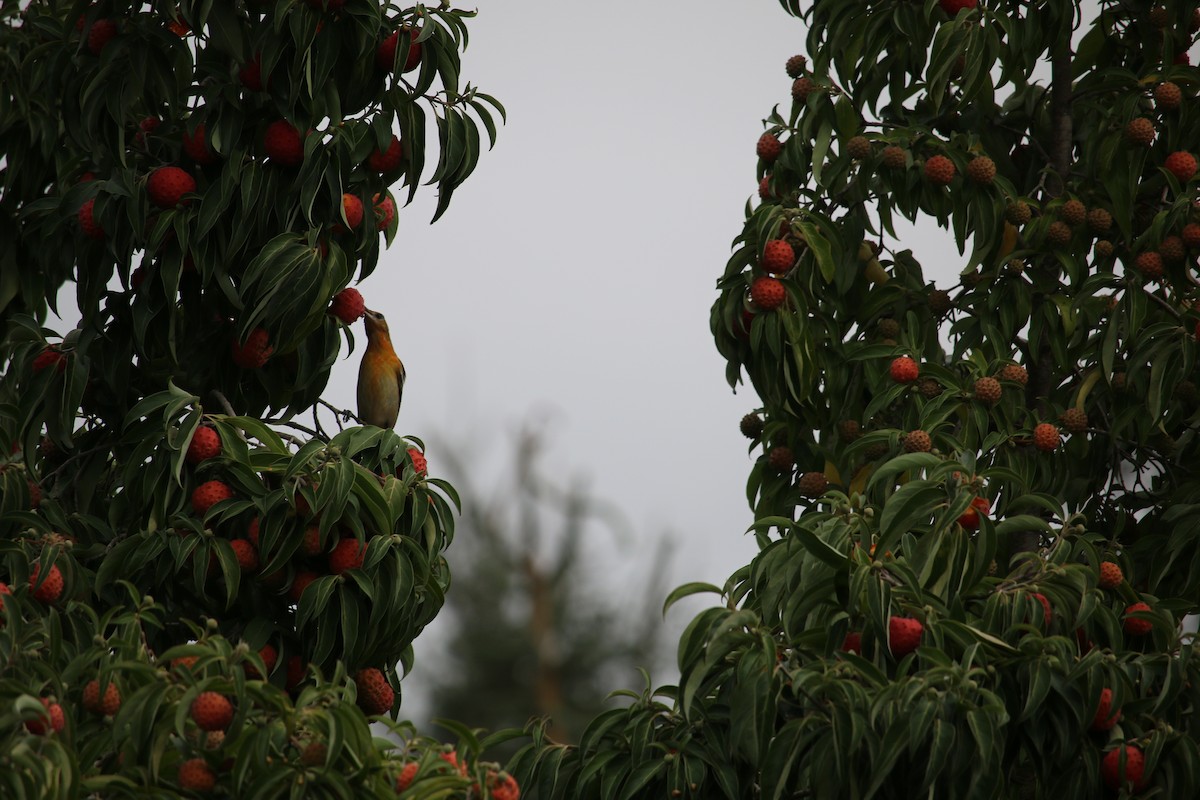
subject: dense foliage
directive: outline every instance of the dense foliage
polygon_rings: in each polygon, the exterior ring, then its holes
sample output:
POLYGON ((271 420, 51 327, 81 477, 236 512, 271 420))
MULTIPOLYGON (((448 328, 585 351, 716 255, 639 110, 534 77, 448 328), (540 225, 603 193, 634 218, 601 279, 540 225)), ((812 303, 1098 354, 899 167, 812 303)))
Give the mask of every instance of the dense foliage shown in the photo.
POLYGON ((548 797, 1085 798, 1137 794, 1190 798, 1200 792, 1200 666, 1184 617, 1200 609, 1200 487, 1196 373, 1199 228, 1193 147, 1200 138, 1197 73, 1187 59, 1200 19, 1192 3, 1014 3, 782 0, 784 8, 807 23, 807 54, 787 60, 792 105, 771 114, 757 146, 759 190, 719 285, 711 326, 732 386, 747 378, 763 405, 741 422, 757 456, 747 489, 761 552, 722 587, 684 585, 668 599, 713 590, 724 602, 696 617, 679 644, 680 686, 645 693, 595 719, 576 749, 541 738, 522 753, 518 769, 548 797), (925 276, 914 239, 944 228, 962 255, 956 284, 936 287, 925 276))
POLYGON ((0 317, 4 365, 0 394, 0 793, 6 797, 171 796, 211 790, 238 797, 392 797, 402 787, 412 796, 512 795, 507 778, 476 760, 481 744, 464 728, 458 757, 393 720, 400 701, 395 665, 410 666, 412 640, 440 609, 451 576, 443 553, 453 538, 456 495, 448 483, 428 476, 421 442, 321 411, 320 393, 363 305, 350 281, 367 278, 396 229, 397 183, 410 199, 423 180, 438 184, 438 216, 481 155, 481 129, 493 140, 498 103, 459 78, 470 12, 356 0, 170 2, 2 2, 0 12, 0 317), (78 325, 68 332, 44 327, 64 283, 75 283, 78 325), (390 723, 399 738, 373 739, 368 718, 390 723))

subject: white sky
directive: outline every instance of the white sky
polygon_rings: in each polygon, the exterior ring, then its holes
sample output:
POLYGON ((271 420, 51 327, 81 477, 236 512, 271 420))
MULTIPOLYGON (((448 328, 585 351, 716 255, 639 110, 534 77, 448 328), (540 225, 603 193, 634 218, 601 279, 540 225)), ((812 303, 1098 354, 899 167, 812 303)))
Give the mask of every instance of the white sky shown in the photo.
MULTIPOLYGON (((510 434, 526 419, 550 418, 544 467, 552 474, 589 476, 595 495, 622 507, 640 537, 670 531, 678 545, 671 574, 662 576, 661 596, 685 580, 723 581, 755 554, 744 487, 751 463, 737 422, 759 402, 747 388, 731 394, 708 328, 709 309, 748 198, 757 192, 754 147, 773 104, 790 105, 790 84, 783 62, 804 50, 805 28, 771 0, 731 3, 709 0, 664 0, 636 5, 637 15, 619 17, 627 7, 597 2, 510 0, 481 4, 463 63, 463 76, 506 104, 509 121, 437 225, 429 226, 435 200, 432 186, 402 210, 396 243, 361 289, 369 307, 385 312, 409 376, 397 431, 427 440, 431 473, 439 474, 439 443, 473 441, 485 453, 476 485, 490 489, 509 455, 510 434)), ((597 542, 597 581, 620 595, 623 564, 653 554, 653 542, 597 542)), ((336 364, 325 399, 353 409, 358 360, 365 338, 357 325, 358 352, 336 364)), ((957 253, 947 244, 943 275, 957 274, 957 253)), ((682 609, 670 615, 677 630, 692 614, 682 609)))
MULTIPOLYGON (((402 211, 397 243, 361 288, 369 306, 386 313, 409 376, 398 431, 428 437, 431 471, 438 469, 437 443, 468 438, 490 444, 492 472, 476 482, 492 487, 514 429, 533 414, 551 416, 547 470, 590 476, 595 494, 622 507, 639 535, 653 536, 669 530, 678 546, 670 574, 661 576, 660 596, 687 580, 721 583, 755 554, 744 487, 752 463, 737 422, 759 402, 750 390, 730 391, 708 327, 708 314, 748 197, 757 193, 755 145, 773 105, 791 103, 785 59, 804 50, 805 27, 769 0, 733 4, 676 0, 641 4, 628 20, 610 3, 512 1, 480 4, 462 74, 507 105, 509 122, 439 223, 430 228, 433 192, 402 211)), ((630 562, 653 555, 653 542, 597 542, 599 573, 590 577, 619 597, 630 562)), ((405 716, 422 717, 422 667, 432 666, 436 626, 416 643, 417 667, 405 686, 405 716)), ((357 355, 335 368, 330 399, 352 404, 357 355)), ((675 633, 712 597, 702 596, 670 613, 669 628, 675 633)), ((675 644, 668 633, 665 654, 672 664, 675 644)), ((675 680, 661 670, 655 682, 675 680)))

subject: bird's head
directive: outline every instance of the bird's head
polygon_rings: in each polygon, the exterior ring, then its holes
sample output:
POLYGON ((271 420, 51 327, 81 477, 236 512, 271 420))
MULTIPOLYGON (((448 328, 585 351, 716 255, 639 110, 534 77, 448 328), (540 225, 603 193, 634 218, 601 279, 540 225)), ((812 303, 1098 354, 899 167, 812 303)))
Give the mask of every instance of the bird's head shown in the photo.
POLYGON ((364 322, 368 335, 389 334, 389 329, 387 321, 382 313, 368 309, 366 309, 364 315, 364 322))

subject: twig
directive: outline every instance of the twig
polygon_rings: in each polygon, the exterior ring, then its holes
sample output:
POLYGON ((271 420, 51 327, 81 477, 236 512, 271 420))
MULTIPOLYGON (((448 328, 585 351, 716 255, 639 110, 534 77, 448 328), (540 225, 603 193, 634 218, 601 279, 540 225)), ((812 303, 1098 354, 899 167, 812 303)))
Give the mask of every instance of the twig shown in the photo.
POLYGON ((210 393, 218 402, 227 415, 232 416, 238 416, 227 398, 219 389, 212 389, 210 393))

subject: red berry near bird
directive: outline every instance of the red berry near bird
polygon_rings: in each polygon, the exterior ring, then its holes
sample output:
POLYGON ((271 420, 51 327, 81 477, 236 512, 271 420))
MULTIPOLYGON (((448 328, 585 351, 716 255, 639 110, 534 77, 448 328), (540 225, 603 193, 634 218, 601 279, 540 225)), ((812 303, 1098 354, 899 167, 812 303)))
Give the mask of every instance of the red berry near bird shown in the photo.
POLYGON ((346 324, 351 324, 365 315, 365 306, 361 293, 353 288, 346 288, 333 297, 328 312, 332 315, 346 324))
POLYGON ((406 375, 405 367, 394 351, 388 324, 383 314, 367 309, 363 318, 369 340, 360 366, 357 393, 358 415, 361 422, 387 429, 393 428, 398 416, 406 375))

